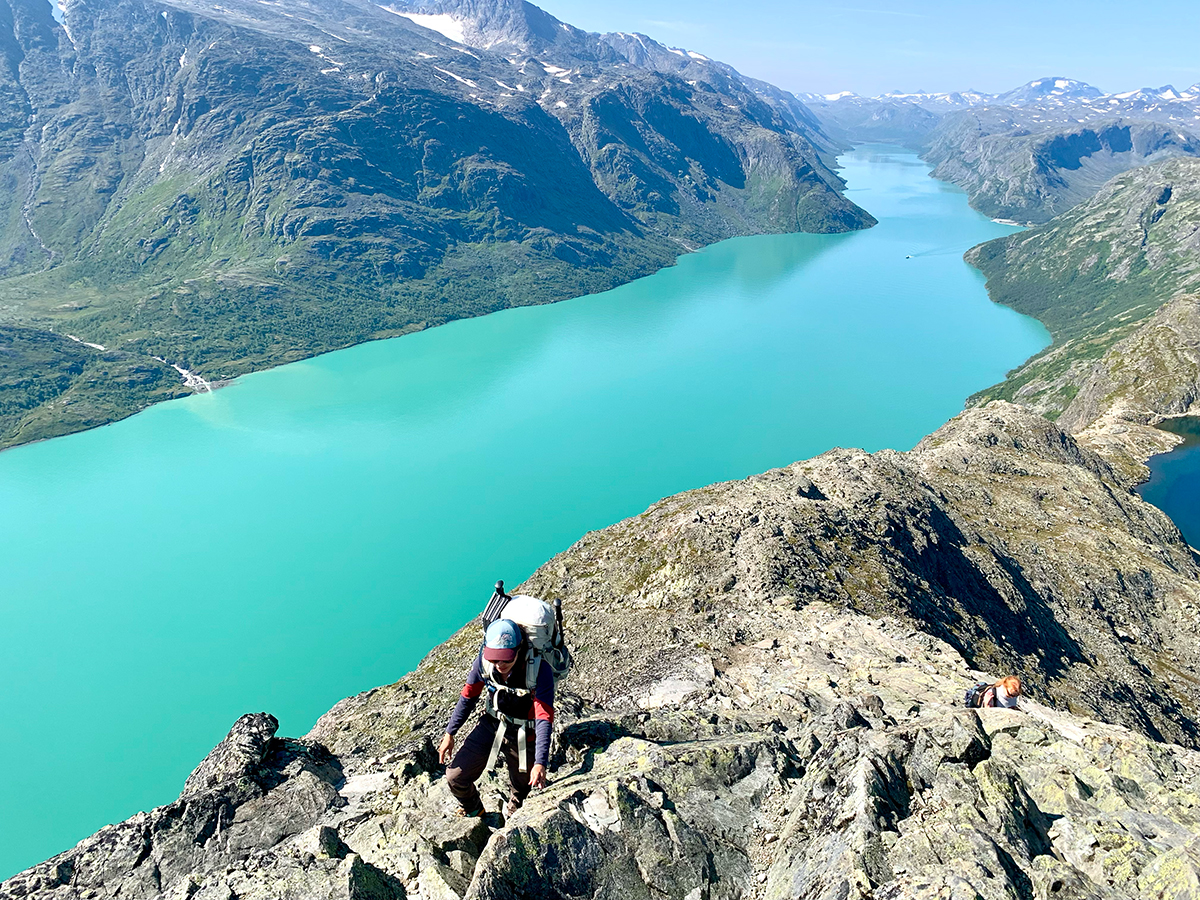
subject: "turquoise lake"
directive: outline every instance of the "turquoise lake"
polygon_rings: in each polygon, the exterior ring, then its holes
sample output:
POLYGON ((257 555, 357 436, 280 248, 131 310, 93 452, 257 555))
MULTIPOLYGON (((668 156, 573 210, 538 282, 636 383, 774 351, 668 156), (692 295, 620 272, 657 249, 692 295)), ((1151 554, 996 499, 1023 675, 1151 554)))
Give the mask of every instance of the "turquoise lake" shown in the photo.
POLYGON ((0 772, 0 878, 62 850, 103 825, 176 798, 185 777, 243 712, 265 710, 279 716, 283 735, 302 735, 336 700, 395 679, 481 609, 498 577, 513 586, 588 530, 609 525, 672 493, 761 471, 840 446, 906 449, 960 410, 967 395, 991 384, 1050 341, 1042 325, 988 301, 981 276, 960 259, 967 247, 1014 231, 969 209, 963 192, 928 177, 929 167, 904 150, 867 146, 842 157, 850 197, 881 220, 874 229, 850 234, 740 237, 682 257, 675 267, 609 292, 549 306, 512 310, 251 375, 218 392, 161 405, 117 425, 0 453, 0 596, 5 652, 0 660, 0 772))

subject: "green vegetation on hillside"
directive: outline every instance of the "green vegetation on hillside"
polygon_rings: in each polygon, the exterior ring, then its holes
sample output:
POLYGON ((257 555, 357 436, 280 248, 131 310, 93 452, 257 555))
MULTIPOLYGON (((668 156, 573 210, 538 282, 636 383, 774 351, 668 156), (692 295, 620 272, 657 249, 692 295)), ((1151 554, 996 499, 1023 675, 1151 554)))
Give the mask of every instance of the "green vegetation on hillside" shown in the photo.
MULTIPOLYGON (((854 230, 874 222, 844 196, 811 140, 821 139, 781 103, 766 99, 716 64, 676 75, 630 66, 613 54, 545 61, 455 45, 373 4, 351 0, 304 20, 251 0, 231 0, 219 7, 181 0, 164 9, 134 0, 99 0, 67 10, 67 31, 52 20, 46 0, 0 0, 0 127, 0 324, 100 344, 151 370, 170 372, 155 356, 214 380, 461 318, 605 290, 671 264, 680 252, 742 233, 854 230)), ((134 380, 118 391, 105 379, 75 374, 71 389, 88 416, 68 415, 50 393, 10 390, 0 403, 0 448, 29 439, 31 421, 49 423, 37 434, 68 431, 125 416, 164 394, 134 380)), ((40 384, 44 356, 23 350, 8 359, 12 380, 40 384)), ((574 31, 576 43, 600 39, 574 31)))
POLYGON ((0 326, 0 447, 53 437, 98 425, 132 414, 154 402, 190 394, 174 369, 158 361, 127 353, 103 351, 52 333, 27 328, 0 326))
POLYGON ((1043 321, 1052 334, 1053 345, 1012 373, 1007 380, 972 397, 969 403, 982 404, 994 399, 1014 400, 1034 406, 1055 419, 1074 398, 1094 365, 1113 345, 1133 332, 1172 297, 1196 289, 1200 275, 1200 159, 1180 158, 1130 171, 1109 181, 1092 199, 1040 227, 986 243, 968 251, 967 260, 985 273, 991 299, 1043 321))

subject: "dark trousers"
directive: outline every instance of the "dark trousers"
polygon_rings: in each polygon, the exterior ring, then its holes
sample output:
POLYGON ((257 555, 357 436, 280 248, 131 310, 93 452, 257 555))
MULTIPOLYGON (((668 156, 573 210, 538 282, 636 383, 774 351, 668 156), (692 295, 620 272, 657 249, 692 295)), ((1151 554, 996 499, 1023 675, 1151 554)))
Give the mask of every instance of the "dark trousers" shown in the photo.
MULTIPOLYGON (((491 716, 483 715, 447 767, 446 776, 451 793, 457 798, 464 809, 471 811, 480 807, 482 802, 475 783, 482 775, 491 751, 499 721, 491 716)), ((508 725, 501 753, 507 765, 511 787, 510 800, 519 807, 530 791, 530 775, 519 771, 520 764, 517 747, 517 726, 508 725)), ((529 734, 530 755, 532 755, 533 735, 529 734)))

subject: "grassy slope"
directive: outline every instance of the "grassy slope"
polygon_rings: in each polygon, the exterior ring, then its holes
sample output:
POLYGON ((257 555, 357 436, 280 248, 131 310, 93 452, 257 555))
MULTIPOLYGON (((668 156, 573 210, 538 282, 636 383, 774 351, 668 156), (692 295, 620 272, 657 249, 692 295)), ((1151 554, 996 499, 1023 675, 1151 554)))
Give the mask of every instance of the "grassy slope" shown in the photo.
POLYGON ((34 329, 0 326, 0 447, 23 443, 104 424, 112 419, 111 410, 121 409, 133 412, 152 403, 188 394, 175 370, 159 362, 126 353, 101 351, 61 336, 34 329))

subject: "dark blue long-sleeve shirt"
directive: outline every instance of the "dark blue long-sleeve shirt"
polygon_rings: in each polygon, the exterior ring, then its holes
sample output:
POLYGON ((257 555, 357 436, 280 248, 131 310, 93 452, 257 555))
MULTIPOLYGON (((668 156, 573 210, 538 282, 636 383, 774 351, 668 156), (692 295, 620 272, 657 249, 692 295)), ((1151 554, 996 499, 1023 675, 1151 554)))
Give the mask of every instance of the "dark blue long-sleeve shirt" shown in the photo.
MULTIPOLYGON (((553 708, 555 684, 554 676, 548 665, 539 665, 536 685, 531 694, 525 697, 506 697, 500 710, 514 718, 535 719, 535 742, 534 763, 547 767, 554 712, 553 708), (525 707, 520 709, 512 704, 525 707)), ((476 656, 469 672, 463 689, 446 729, 447 734, 454 735, 461 728, 474 709, 487 684, 483 674, 482 652, 476 656)), ((497 673, 497 680, 502 683, 511 680, 513 687, 522 688, 525 674, 525 659, 523 654, 506 680, 497 673)))

